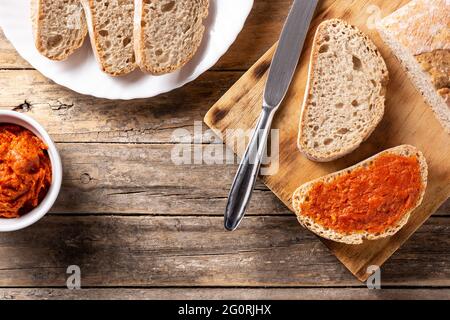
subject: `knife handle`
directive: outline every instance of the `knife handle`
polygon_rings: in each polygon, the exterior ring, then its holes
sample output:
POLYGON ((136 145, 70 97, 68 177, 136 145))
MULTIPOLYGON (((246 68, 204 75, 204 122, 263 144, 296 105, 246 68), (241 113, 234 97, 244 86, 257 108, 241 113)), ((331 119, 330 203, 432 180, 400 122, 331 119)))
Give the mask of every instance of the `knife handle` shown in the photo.
POLYGON ((230 231, 234 231, 239 225, 244 216, 251 197, 252 193, 260 168, 263 156, 266 149, 267 141, 271 127, 272 122, 276 109, 268 107, 264 107, 254 132, 244 155, 242 159, 230 191, 225 213, 225 228, 230 231))

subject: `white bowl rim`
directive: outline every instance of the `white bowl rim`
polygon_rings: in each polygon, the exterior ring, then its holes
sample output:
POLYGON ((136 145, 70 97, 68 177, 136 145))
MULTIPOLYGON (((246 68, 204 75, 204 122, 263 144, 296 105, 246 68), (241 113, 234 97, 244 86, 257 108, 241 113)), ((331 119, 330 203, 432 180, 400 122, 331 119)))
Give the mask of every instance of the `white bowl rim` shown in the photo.
POLYGON ((18 218, 6 219, 8 218, 0 218, 0 232, 8 232, 23 229, 33 224, 42 218, 51 208, 55 202, 60 192, 62 181, 62 165, 60 156, 55 144, 46 131, 36 120, 25 114, 13 111, 0 110, 0 124, 6 123, 18 125, 28 129, 45 142, 48 147, 48 152, 52 167, 52 180, 51 185, 45 197, 38 206, 31 211, 18 218))

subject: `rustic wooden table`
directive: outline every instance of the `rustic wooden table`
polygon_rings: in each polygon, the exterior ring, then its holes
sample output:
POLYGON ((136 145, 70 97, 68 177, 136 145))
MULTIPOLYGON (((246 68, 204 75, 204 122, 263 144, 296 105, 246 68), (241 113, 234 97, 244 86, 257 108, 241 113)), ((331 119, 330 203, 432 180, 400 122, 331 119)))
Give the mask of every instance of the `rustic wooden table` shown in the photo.
POLYGON ((382 268, 382 290, 369 290, 354 278, 321 243, 317 238, 299 226, 294 216, 260 182, 257 186, 248 215, 237 232, 229 233, 223 230, 223 212, 228 191, 236 169, 234 165, 203 165, 175 166, 171 160, 171 151, 180 142, 173 137, 174 129, 185 129, 186 136, 182 143, 202 149, 208 148, 208 141, 202 141, 202 133, 194 132, 195 122, 200 121, 213 103, 276 41, 291 0, 257 0, 250 17, 236 43, 217 65, 194 82, 173 92, 156 98, 126 102, 101 100, 77 94, 52 83, 20 58, 0 32, 0 109, 25 112, 43 124, 57 143, 62 156, 65 173, 61 194, 52 212, 34 226, 19 232, 0 234, 0 299, 129 298, 147 299, 192 298, 311 299, 450 298, 450 202, 443 206, 382 268), (80 265, 82 290, 66 289, 67 269, 69 265, 80 265))

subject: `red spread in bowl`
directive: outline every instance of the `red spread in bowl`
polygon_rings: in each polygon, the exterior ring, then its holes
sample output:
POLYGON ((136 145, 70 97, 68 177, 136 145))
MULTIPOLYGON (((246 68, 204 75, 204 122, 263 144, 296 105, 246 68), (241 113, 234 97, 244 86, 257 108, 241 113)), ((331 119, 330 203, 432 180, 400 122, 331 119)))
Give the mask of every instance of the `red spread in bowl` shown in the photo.
POLYGON ((50 160, 47 151, 47 147, 45 143, 30 131, 18 125, 4 124, 0 124, 0 217, 7 218, 15 218, 27 213, 39 205, 46 195, 50 187, 52 178, 52 173, 50 160))

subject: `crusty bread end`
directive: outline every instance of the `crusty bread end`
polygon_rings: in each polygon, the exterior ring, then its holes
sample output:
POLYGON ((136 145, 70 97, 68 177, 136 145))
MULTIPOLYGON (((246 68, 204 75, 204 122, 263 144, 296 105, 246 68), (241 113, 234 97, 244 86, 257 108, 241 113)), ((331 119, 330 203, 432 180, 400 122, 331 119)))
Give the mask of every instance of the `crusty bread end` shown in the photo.
POLYGON ((404 68, 409 77, 431 107, 444 129, 450 134, 450 6, 449 0, 414 0, 382 20, 377 25, 377 29, 385 43, 389 46, 404 68))

